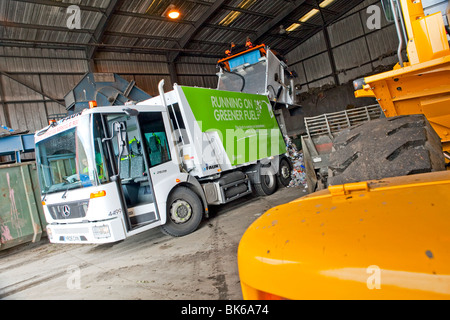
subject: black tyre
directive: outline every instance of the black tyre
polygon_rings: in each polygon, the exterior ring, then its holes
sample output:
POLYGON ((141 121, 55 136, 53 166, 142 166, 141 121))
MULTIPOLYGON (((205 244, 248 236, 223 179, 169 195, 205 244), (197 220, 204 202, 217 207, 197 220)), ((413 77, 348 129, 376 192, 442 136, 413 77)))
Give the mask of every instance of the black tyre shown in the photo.
POLYGON ((285 187, 289 186, 290 183, 292 179, 292 166, 289 160, 288 159, 283 157, 280 161, 279 165, 279 169, 277 174, 278 184, 285 187))
POLYGON ((272 195, 277 189, 277 179, 276 175, 271 168, 261 168, 260 181, 260 183, 255 183, 254 186, 256 194, 260 196, 265 196, 272 195))
POLYGON ((180 237, 192 233, 198 228, 203 216, 203 207, 201 201, 195 192, 186 187, 178 187, 169 197, 167 204, 167 219, 166 223, 160 227, 165 234, 176 237, 180 237))
POLYGON ((333 142, 333 151, 330 156, 328 184, 333 185, 407 175, 436 171, 445 170, 445 162, 439 137, 423 115, 408 115, 389 118, 383 118, 371 121, 355 127, 345 130, 336 137, 333 142))

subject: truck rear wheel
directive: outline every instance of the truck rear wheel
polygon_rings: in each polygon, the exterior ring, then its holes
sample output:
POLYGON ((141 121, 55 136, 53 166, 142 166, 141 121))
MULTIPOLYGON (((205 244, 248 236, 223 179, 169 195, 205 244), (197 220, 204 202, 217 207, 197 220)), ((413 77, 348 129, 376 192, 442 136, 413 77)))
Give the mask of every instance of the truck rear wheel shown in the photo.
POLYGON ((424 115, 408 115, 377 119, 343 131, 333 140, 333 151, 330 156, 328 184, 334 185, 399 176, 445 170, 445 162, 439 137, 426 119, 424 115))
POLYGON ((272 195, 277 189, 277 178, 275 173, 269 168, 261 168, 262 173, 260 175, 260 183, 256 183, 253 185, 255 189, 257 195, 261 196, 265 196, 272 195))
POLYGON ((198 196, 190 189, 186 187, 178 187, 169 197, 167 204, 167 219, 166 223, 160 227, 165 234, 176 237, 180 237, 193 232, 198 228, 203 216, 203 206, 198 196))
POLYGON ((279 184, 285 187, 288 187, 292 179, 291 178, 292 166, 289 160, 288 159, 283 157, 280 161, 279 166, 279 168, 277 176, 279 184))

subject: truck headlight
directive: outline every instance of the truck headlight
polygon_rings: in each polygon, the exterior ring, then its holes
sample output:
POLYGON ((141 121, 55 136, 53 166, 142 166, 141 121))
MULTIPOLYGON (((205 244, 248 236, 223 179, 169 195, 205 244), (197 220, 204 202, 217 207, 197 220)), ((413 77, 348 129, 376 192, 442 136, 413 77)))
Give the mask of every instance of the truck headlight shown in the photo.
POLYGON ((107 238, 111 236, 109 226, 107 225, 102 225, 100 226, 93 226, 92 230, 93 230, 94 237, 98 239, 101 238, 107 238))
POLYGON ((49 240, 52 240, 52 229, 47 226, 46 230, 47 232, 47 236, 49 240))

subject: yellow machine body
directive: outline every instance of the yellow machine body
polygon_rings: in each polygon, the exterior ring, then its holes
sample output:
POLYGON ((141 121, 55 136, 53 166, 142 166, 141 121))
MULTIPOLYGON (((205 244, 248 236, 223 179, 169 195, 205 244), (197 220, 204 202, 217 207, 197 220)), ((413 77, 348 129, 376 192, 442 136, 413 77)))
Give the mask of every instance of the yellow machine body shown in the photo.
MULTIPOLYGON (((238 250, 238 265, 244 299, 450 299, 450 171, 429 173, 333 186, 286 204, 271 209, 254 222, 243 235, 238 250)), ((441 13, 425 16, 421 1, 400 0, 408 38, 407 49, 409 61, 396 65, 392 71, 366 77, 363 89, 355 92, 356 97, 376 97, 387 117, 414 114, 424 114, 440 137, 445 151, 450 151, 450 51, 441 13)))
POLYGON ((334 186, 269 210, 252 224, 242 237, 238 251, 238 265, 244 299, 450 299, 450 224, 448 204, 450 200, 450 172, 446 171, 344 185, 334 186))

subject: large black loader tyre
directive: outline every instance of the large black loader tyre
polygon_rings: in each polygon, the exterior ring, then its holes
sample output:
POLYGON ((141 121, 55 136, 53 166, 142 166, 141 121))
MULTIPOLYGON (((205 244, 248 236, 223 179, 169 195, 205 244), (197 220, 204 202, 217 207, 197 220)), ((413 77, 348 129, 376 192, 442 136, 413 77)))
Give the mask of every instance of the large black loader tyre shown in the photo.
POLYGON ((333 141, 333 151, 330 156, 328 184, 334 185, 399 176, 445 170, 445 162, 439 137, 426 119, 424 115, 407 115, 394 117, 377 119, 342 131, 333 141))
POLYGON ((166 234, 175 237, 179 237, 184 236, 193 232, 197 229, 203 217, 203 207, 200 199, 195 192, 188 188, 182 186, 174 190, 169 196, 167 203, 167 223, 161 226, 161 231, 166 234))

